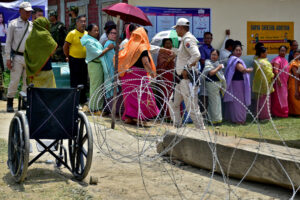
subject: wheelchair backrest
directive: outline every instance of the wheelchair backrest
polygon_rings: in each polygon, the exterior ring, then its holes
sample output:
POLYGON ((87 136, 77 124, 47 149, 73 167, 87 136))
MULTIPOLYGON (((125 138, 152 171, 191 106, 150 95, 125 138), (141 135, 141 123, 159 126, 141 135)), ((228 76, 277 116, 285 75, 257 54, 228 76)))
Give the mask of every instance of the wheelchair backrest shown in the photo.
POLYGON ((73 138, 76 134, 78 130, 78 110, 79 102, 80 90, 76 88, 40 88, 28 87, 27 92, 27 106, 26 113, 28 121, 30 132, 30 139, 69 139, 73 138))

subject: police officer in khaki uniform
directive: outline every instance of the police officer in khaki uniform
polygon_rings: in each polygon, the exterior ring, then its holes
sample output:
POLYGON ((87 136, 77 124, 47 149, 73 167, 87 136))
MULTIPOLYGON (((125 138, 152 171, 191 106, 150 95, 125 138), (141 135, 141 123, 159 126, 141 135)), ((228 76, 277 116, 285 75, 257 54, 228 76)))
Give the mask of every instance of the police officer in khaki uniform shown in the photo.
POLYGON ((13 20, 9 23, 7 34, 5 50, 6 62, 7 67, 10 71, 10 83, 8 88, 7 99, 7 112, 14 112, 13 105, 13 100, 17 91, 19 82, 22 75, 23 78, 23 85, 22 90, 26 93, 26 66, 25 61, 23 55, 25 48, 25 43, 28 36, 32 29, 32 22, 28 21, 30 17, 32 9, 30 2, 24 2, 20 4, 19 9, 20 17, 13 20), (11 56, 13 52, 14 56, 11 56))
POLYGON ((57 20, 57 18, 58 16, 56 11, 51 11, 49 14, 49 20, 51 23, 50 32, 53 38, 56 42, 58 45, 54 55, 52 57, 52 61, 55 62, 65 62, 65 56, 63 51, 63 47, 65 39, 67 34, 66 29, 63 23, 57 20))
POLYGON ((183 100, 184 101, 187 111, 194 123, 196 128, 204 130, 205 128, 202 116, 199 110, 198 101, 198 86, 196 83, 192 83, 189 77, 192 69, 196 74, 197 70, 196 65, 200 58, 200 53, 197 44, 197 40, 189 31, 190 22, 184 18, 179 18, 176 24, 173 28, 175 28, 178 36, 182 37, 182 41, 180 45, 178 50, 175 71, 176 74, 179 79, 175 85, 175 89, 173 94, 174 100, 171 104, 171 116, 174 123, 176 127, 181 127, 182 123, 180 112, 180 106, 183 100))

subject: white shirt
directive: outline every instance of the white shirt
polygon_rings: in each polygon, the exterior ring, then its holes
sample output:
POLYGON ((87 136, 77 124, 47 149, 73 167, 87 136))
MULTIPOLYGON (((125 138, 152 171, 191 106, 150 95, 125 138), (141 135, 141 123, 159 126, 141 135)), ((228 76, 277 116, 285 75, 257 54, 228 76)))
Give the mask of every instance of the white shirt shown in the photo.
POLYGON ((105 34, 107 33, 103 33, 100 38, 99 41, 104 47, 105 43, 108 39, 107 35, 105 34))
POLYGON ((228 37, 230 36, 226 35, 221 48, 220 50, 220 54, 219 59, 220 63, 224 65, 225 67, 227 66, 227 62, 229 58, 229 57, 231 54, 231 52, 226 49, 225 48, 226 41, 230 38, 228 37))
POLYGON ((189 65, 193 64, 191 63, 196 63, 196 65, 195 65, 196 67, 201 56, 197 45, 198 41, 190 32, 186 32, 184 36, 182 37, 182 41, 179 47, 176 62, 176 73, 180 76, 184 68, 184 66, 189 65))
POLYGON ((11 48, 12 49, 16 51, 20 42, 21 43, 19 48, 18 51, 19 52, 23 53, 25 49, 25 43, 28 36, 32 29, 32 22, 30 21, 23 21, 20 17, 15 19, 10 22, 8 27, 7 34, 5 49, 5 55, 7 60, 10 59, 11 48), (27 23, 29 23, 29 25, 26 33, 22 41, 21 40, 23 36, 27 26, 27 23))
POLYGON ((227 64, 228 59, 231 54, 231 52, 226 49, 221 49, 220 51, 220 55, 219 59, 222 64, 227 64))
POLYGON ((121 43, 120 46, 120 50, 124 49, 125 48, 125 44, 128 43, 129 39, 125 38, 121 43))

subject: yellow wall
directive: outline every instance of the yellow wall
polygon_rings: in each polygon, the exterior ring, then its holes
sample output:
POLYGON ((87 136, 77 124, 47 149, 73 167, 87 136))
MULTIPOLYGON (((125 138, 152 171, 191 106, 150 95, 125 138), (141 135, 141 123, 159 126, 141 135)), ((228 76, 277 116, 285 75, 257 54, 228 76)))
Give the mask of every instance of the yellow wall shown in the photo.
POLYGON ((231 29, 231 39, 240 40, 245 46, 244 53, 248 52, 246 48, 247 38, 247 21, 290 21, 294 22, 294 39, 300 41, 300 0, 128 0, 128 3, 137 6, 169 7, 186 8, 211 8, 212 22, 211 30, 214 36, 213 45, 216 48, 220 48, 225 36, 225 29, 231 29))

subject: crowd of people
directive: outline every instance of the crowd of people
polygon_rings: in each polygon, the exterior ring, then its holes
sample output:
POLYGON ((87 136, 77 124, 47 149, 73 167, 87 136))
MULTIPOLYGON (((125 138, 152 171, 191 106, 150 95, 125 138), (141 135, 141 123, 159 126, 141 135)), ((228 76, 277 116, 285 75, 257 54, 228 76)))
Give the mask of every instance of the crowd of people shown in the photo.
POLYGON ((212 47, 213 34, 209 32, 204 33, 204 43, 198 48, 198 41, 190 31, 190 22, 184 18, 179 18, 174 28, 181 39, 180 46, 176 49, 172 38, 164 38, 160 47, 154 46, 149 43, 147 30, 134 24, 125 23, 120 39, 117 32, 116 24, 112 21, 108 21, 105 25, 103 35, 99 35, 99 27, 95 24, 86 25, 86 17, 82 15, 78 16, 78 9, 71 8, 72 23, 68 32, 63 23, 58 21, 56 12, 50 13, 49 20, 39 13, 43 11, 38 9, 32 17, 33 21, 29 21, 32 9, 29 2, 23 2, 20 6, 20 17, 10 22, 7 31, 7 38, 5 50, 8 70, 11 69, 11 80, 8 90, 7 112, 13 112, 13 101, 20 78, 23 74, 23 91, 28 83, 33 83, 37 87, 56 87, 54 76, 50 62, 68 61, 70 70, 70 86, 85 85, 80 97, 80 105, 89 104, 89 110, 98 116, 111 111, 111 102, 113 98, 114 76, 117 72, 120 85, 117 89, 118 97, 124 102, 119 110, 125 123, 143 125, 149 120, 161 115, 173 122, 174 126, 181 127, 183 122, 182 102, 184 102, 185 109, 198 129, 206 129, 203 117, 207 117, 212 124, 218 125, 222 123, 223 119, 239 124, 244 124, 254 95, 256 104, 255 111, 259 120, 265 120, 270 119, 271 115, 277 117, 287 117, 291 115, 300 115, 300 52, 296 41, 291 41, 289 58, 290 64, 285 57, 289 49, 286 45, 279 48, 279 55, 270 62, 267 57, 267 50, 261 42, 256 43, 256 54, 253 60, 253 68, 246 65, 242 58, 243 46, 240 41, 229 39, 230 31, 226 30, 226 38, 220 51, 212 47), (115 68, 115 48, 121 40, 118 68, 115 68), (157 61, 153 60, 154 54, 158 54, 157 61), (250 77, 251 72, 254 78, 252 84, 250 77))

